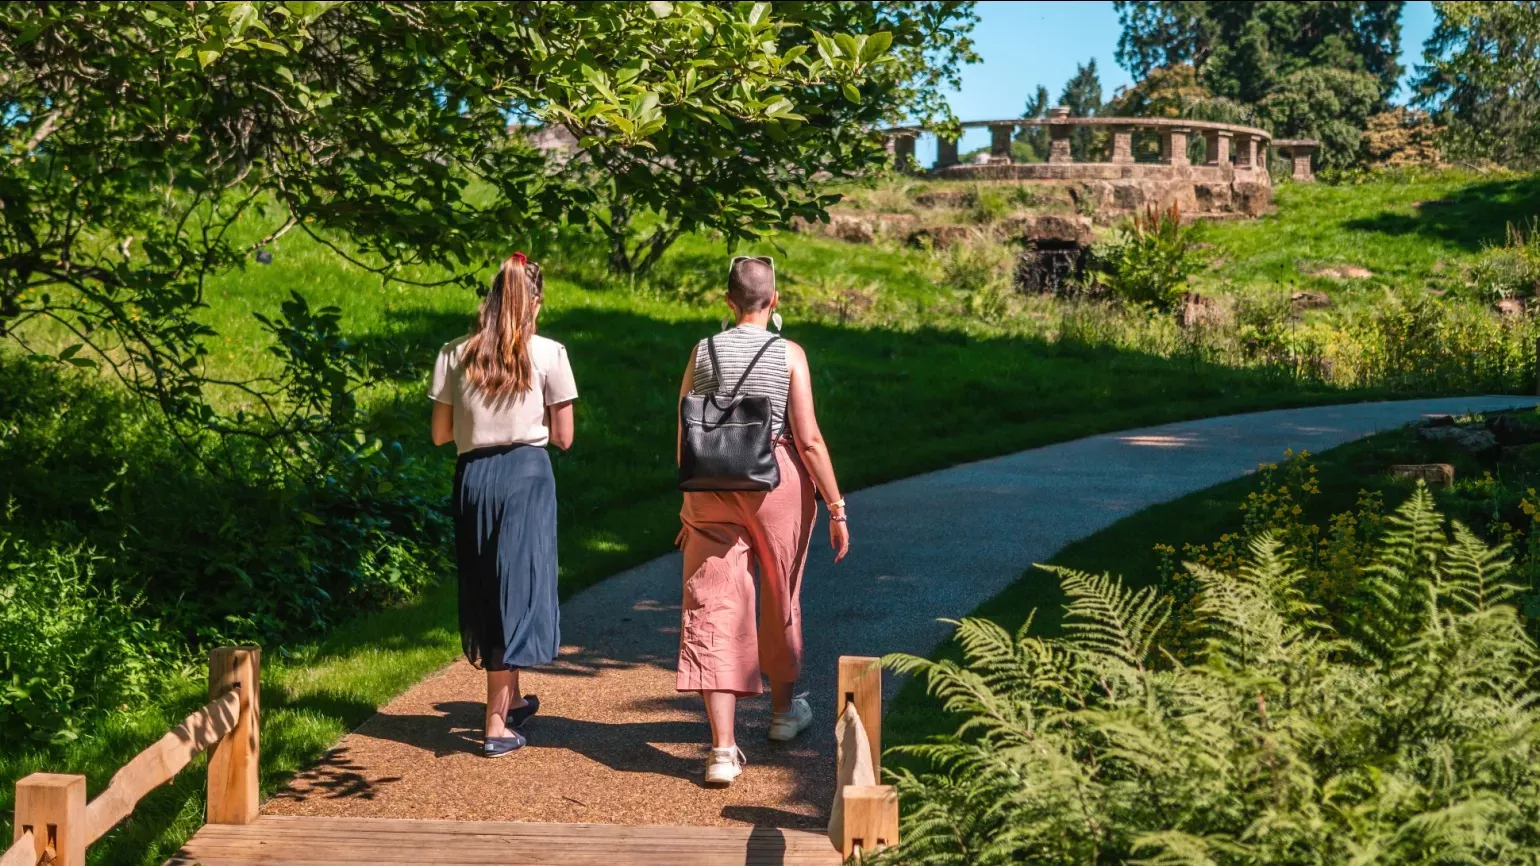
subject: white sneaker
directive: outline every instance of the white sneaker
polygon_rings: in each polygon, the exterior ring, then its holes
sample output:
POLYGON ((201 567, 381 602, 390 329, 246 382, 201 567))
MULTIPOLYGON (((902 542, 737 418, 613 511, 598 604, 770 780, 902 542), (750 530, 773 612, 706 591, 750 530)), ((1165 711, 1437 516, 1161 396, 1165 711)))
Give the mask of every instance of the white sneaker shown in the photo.
POLYGON ((773 712, 767 738, 773 741, 783 742, 793 740, 812 723, 812 712, 809 703, 804 696, 798 696, 793 699, 791 709, 787 712, 773 712))
POLYGON ((740 776, 746 759, 742 751, 736 746, 722 748, 712 748, 705 772, 705 784, 715 786, 727 786, 740 776))

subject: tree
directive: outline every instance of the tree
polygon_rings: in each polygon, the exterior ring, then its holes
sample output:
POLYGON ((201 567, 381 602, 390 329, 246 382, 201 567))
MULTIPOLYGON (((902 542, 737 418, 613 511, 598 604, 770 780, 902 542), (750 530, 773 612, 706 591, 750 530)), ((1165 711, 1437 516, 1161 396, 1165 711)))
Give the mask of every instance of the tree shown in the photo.
MULTIPOLYGON (((604 200, 584 179, 549 171, 540 153, 505 133, 509 118, 569 125, 595 153, 636 154, 610 182, 628 191, 638 209, 677 193, 669 232, 713 226, 736 240, 795 215, 817 217, 830 199, 808 183, 816 169, 841 174, 882 164, 882 147, 858 125, 892 109, 877 101, 925 88, 925 75, 889 58, 890 33, 813 32, 795 45, 767 4, 549 3, 100 2, 0 4, 0 332, 42 360, 81 365, 105 363, 129 389, 156 402, 186 440, 210 430, 290 443, 275 454, 294 460, 315 453, 302 439, 352 425, 352 391, 370 372, 341 336, 336 310, 313 311, 299 296, 266 323, 285 372, 264 381, 221 381, 205 366, 210 329, 197 316, 210 278, 247 264, 277 238, 295 229, 387 280, 408 280, 422 265, 449 268, 447 282, 470 286, 486 261, 508 249, 510 228, 618 218, 593 207, 604 200), (244 410, 220 416, 205 397, 215 387, 240 391, 244 410), (712 149, 724 167, 699 174, 669 156, 712 149), (63 351, 42 352, 44 333, 68 335, 63 351)), ((519 244, 538 244, 540 228, 529 228, 519 244)))
POLYGON ((1379 104, 1377 83, 1371 75, 1334 67, 1313 67, 1298 70, 1283 78, 1257 106, 1258 112, 1275 136, 1282 138, 1313 138, 1322 142, 1317 157, 1318 166, 1326 168, 1346 168, 1360 157, 1362 134, 1368 119, 1379 104))
MULTIPOLYGON (((730 245, 757 237, 764 228, 799 217, 817 219, 836 198, 823 192, 829 181, 867 173, 882 162, 881 147, 865 130, 905 118, 929 124, 952 121, 941 95, 942 85, 957 86, 959 64, 976 59, 966 35, 975 21, 972 2, 872 3, 807 2, 786 5, 786 16, 765 32, 775 49, 791 56, 815 46, 815 76, 800 75, 795 64, 760 84, 760 101, 796 106, 796 120, 780 115, 762 135, 747 135, 740 126, 716 123, 671 124, 641 145, 603 134, 579 117, 565 121, 583 145, 583 159, 568 164, 575 183, 595 191, 600 206, 594 221, 610 249, 610 268, 621 273, 646 274, 680 235, 705 228, 722 233, 730 245), (833 64, 848 64, 850 75, 825 75, 833 64)), ((628 46, 592 46, 596 68, 633 63, 634 54, 628 46)), ((682 68, 698 61, 684 50, 670 60, 682 68)))
MULTIPOLYGON (((1022 155, 1028 157, 1027 161, 1039 162, 1047 160, 1050 146, 1048 130, 1041 126, 1023 126, 1018 129, 1014 142, 1026 152, 1022 155)), ((1022 117, 1030 119, 1045 118, 1049 106, 1049 96, 1047 88, 1039 83, 1032 98, 1027 100, 1022 117)))
POLYGON ((1540 2, 1521 0, 1514 2, 1435 2, 1438 23, 1424 47, 1425 65, 1419 66, 1415 102, 1433 113, 1435 121, 1448 127, 1444 146, 1452 155, 1488 159, 1518 167, 1540 166, 1540 2))
MULTIPOLYGON (((1068 108, 1070 117, 1094 117, 1102 110, 1102 89, 1094 57, 1083 65, 1077 64, 1077 73, 1067 81, 1060 97, 1059 104, 1068 108)), ((1071 149, 1073 158, 1078 161, 1087 161, 1093 145, 1093 129, 1082 127, 1071 132, 1071 149)))
POLYGON ((1196 67, 1201 81, 1214 95, 1246 103, 1258 102, 1287 76, 1306 67, 1329 66, 1367 73, 1377 81, 1381 107, 1394 91, 1399 77, 1400 0, 1367 0, 1308 3, 1239 0, 1131 2, 1115 2, 1123 28, 1116 55, 1119 63, 1141 80, 1157 68, 1186 63, 1196 67))

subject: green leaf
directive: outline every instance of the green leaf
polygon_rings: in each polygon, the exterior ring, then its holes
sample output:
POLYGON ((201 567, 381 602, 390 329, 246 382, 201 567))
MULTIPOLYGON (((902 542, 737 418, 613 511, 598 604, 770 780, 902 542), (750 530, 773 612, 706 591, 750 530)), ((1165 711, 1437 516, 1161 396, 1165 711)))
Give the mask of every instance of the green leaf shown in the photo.
POLYGON ((648 4, 649 9, 655 18, 661 19, 666 18, 673 13, 673 4, 664 0, 652 0, 648 4))
POLYGON ((860 47, 855 37, 844 33, 834 34, 834 41, 839 47, 843 55, 852 59, 857 59, 861 56, 860 51, 860 47))
POLYGON ((70 346, 61 351, 57 356, 59 360, 66 361, 75 356, 84 346, 78 343, 70 346))
POLYGON ((321 526, 325 523, 323 519, 307 511, 301 511, 300 516, 304 521, 313 525, 321 526))
POLYGON ((891 45, 893 38, 892 33, 888 31, 880 31, 869 36, 862 47, 861 60, 865 63, 875 59, 885 53, 891 45))
POLYGON ((221 55, 220 50, 208 49, 199 49, 196 53, 201 68, 206 68, 218 60, 221 55))
POLYGON ((748 18, 748 23, 752 26, 757 26, 765 17, 770 8, 770 3, 766 2, 756 2, 750 11, 748 18))
POLYGON ((842 93, 848 101, 854 104, 859 104, 861 100, 860 90, 853 84, 848 82, 842 85, 842 93))

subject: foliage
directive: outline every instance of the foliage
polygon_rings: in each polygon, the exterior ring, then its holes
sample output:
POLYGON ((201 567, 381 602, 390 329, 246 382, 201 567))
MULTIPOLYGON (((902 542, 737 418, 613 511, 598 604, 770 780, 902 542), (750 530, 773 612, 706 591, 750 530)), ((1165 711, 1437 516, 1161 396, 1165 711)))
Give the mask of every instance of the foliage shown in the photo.
POLYGON ((1412 167, 1435 167, 1443 162, 1439 141, 1444 133, 1428 113, 1403 106, 1396 106, 1389 110, 1372 115, 1367 118, 1360 145, 1361 161, 1371 166, 1387 168, 1412 167))
POLYGON ((1375 79, 1376 103, 1381 105, 1393 93, 1400 75, 1399 55, 1401 2, 1272 3, 1226 2, 1189 3, 1178 0, 1139 3, 1122 0, 1116 4, 1122 28, 1116 59, 1139 80, 1158 68, 1191 63, 1203 85, 1213 94, 1243 103, 1256 104, 1290 75, 1306 68, 1328 67, 1366 73, 1375 79))
POLYGON ((1194 249, 1194 228, 1182 226, 1179 208, 1174 204, 1163 211, 1152 206, 1128 219, 1119 229, 1117 238, 1100 249, 1096 255, 1097 267, 1103 279, 1116 296, 1128 302, 1164 309, 1174 304, 1185 290, 1187 279, 1201 267, 1194 249))
MULTIPOLYGON (((1012 143, 1021 147, 1025 158, 1021 161, 1038 162, 1046 161, 1049 155, 1050 144, 1048 128, 1040 126, 1021 126, 1017 131, 1012 143)), ((1045 86, 1038 84, 1033 96, 1026 101, 1022 117, 1030 119, 1045 118, 1049 107, 1049 92, 1045 86)), ((1013 160, 1017 148, 1013 145, 1013 160)))
POLYGON ((1028 623, 1014 635, 983 619, 957 623, 965 664, 896 655, 887 661, 899 671, 920 674, 949 710, 966 716, 956 735, 900 750, 929 763, 930 772, 899 771, 898 782, 909 803, 899 861, 920 863, 1093 862, 1211 863, 1510 862, 1523 859, 1540 840, 1540 781, 1534 734, 1540 715, 1528 694, 1538 654, 1509 601, 1508 560, 1456 522, 1448 530, 1424 488, 1393 514, 1373 548, 1361 618, 1345 633, 1327 627, 1292 553, 1269 535, 1254 542, 1237 568, 1224 572, 1196 564, 1187 567, 1200 592, 1192 613, 1205 641, 1191 658, 1166 657, 1158 642, 1172 600, 1152 589, 1131 590, 1115 578, 1053 568, 1069 600, 1063 637, 1038 637, 1028 623))
MULTIPOLYGON (((62 548, 38 548, 13 533, 9 514, 0 525, 0 667, 0 735, 8 742, 60 745, 78 738, 105 712, 159 698, 164 677, 175 671, 181 657, 176 639, 145 616, 143 598, 100 578, 98 571, 105 558, 81 544, 62 548)), ((7 508, 14 513, 14 498, 7 508)))
POLYGON ((1300 69, 1280 78, 1275 86, 1257 104, 1257 111, 1278 138, 1313 138, 1322 142, 1315 161, 1323 168, 1343 168, 1359 159, 1362 131, 1381 100, 1378 80, 1368 73, 1334 67, 1324 66, 1300 69))
MULTIPOLYGON (((1101 82, 1097 70, 1094 56, 1085 64, 1077 64, 1076 73, 1066 83, 1060 96, 1058 105, 1068 108, 1070 117, 1094 117, 1100 114, 1103 106, 1101 82)), ((1083 127, 1072 131, 1070 137, 1072 158, 1078 161, 1093 161, 1092 153, 1096 145, 1104 142, 1092 142, 1097 130, 1083 127)))
POLYGON ((1491 0, 1487 2, 1435 2, 1437 23, 1424 48, 1425 65, 1418 67, 1419 78, 1415 87, 1417 104, 1432 111, 1435 121, 1448 127, 1446 148, 1454 157, 1490 159, 1516 168, 1540 166, 1540 3, 1535 0, 1491 0))
MULTIPOLYGON (((31 352, 75 364, 105 363, 129 388, 155 401, 188 440, 209 428, 286 442, 274 455, 305 454, 308 436, 332 437, 352 426, 346 392, 361 385, 345 345, 315 332, 325 321, 291 323, 283 337, 330 342, 285 349, 297 365, 321 355, 328 370, 291 369, 286 381, 224 381, 208 371, 208 344, 217 337, 201 314, 210 280, 242 268, 295 228, 386 281, 408 282, 433 269, 436 284, 476 285, 476 272, 509 246, 508 226, 523 226, 520 246, 537 250, 561 220, 588 220, 624 235, 639 211, 653 209, 657 220, 639 260, 622 245, 616 267, 648 266, 679 232, 701 227, 740 241, 795 216, 818 216, 829 200, 809 185, 814 171, 842 173, 881 165, 882 147, 850 126, 891 112, 889 97, 923 99, 928 74, 889 55, 895 32, 820 32, 774 18, 767 4, 405 2, 358 4, 256 2, 164 4, 8 4, 0 8, 0 151, 0 329, 31 352), (553 176, 539 152, 506 133, 510 111, 522 123, 561 123, 580 133, 589 154, 553 176), (287 384, 334 386, 326 413, 292 411, 315 394, 290 394, 287 384), (224 389, 260 404, 232 417, 215 416, 208 397, 224 389), (688 160, 710 151, 710 171, 688 160), (598 187, 589 175, 595 165, 607 171, 598 187)), ((941 3, 871 14, 900 21, 907 39, 943 32, 956 52, 966 52, 967 4, 941 3)), ((803 4, 804 20, 817 23, 820 5, 803 4)), ((825 13, 855 23, 867 13, 825 13)))
MULTIPOLYGON (((1136 117, 1181 118, 1254 126, 1264 125, 1254 106, 1216 95, 1198 81, 1196 68, 1187 63, 1152 69, 1148 75, 1131 87, 1120 88, 1101 113, 1108 115, 1136 117)), ((1160 153, 1158 136, 1136 134, 1134 144, 1136 157, 1152 160, 1160 153)))
POLYGON ((1532 220, 1526 228, 1509 223, 1506 244, 1489 246, 1467 270, 1467 278, 1471 289, 1478 298, 1489 303, 1512 298, 1531 299, 1540 294, 1540 217, 1532 220))

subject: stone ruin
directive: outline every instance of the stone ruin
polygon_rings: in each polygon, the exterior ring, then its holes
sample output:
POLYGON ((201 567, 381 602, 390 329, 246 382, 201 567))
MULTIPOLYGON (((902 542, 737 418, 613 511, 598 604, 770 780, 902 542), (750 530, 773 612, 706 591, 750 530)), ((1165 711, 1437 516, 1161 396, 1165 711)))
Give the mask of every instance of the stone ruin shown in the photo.
MULTIPOLYGON (((1072 118, 1064 107, 1050 109, 1048 117, 962 123, 963 128, 989 128, 992 136, 990 153, 975 164, 959 164, 957 139, 938 138, 938 159, 928 176, 942 180, 1011 181, 1071 187, 1088 208, 1103 217, 1113 217, 1151 206, 1163 209, 1175 204, 1183 214, 1195 218, 1255 217, 1271 210, 1272 182, 1267 169, 1267 152, 1272 146, 1292 162, 1294 180, 1312 181, 1310 162, 1319 142, 1301 139, 1274 142, 1268 131, 1244 126, 1186 119, 1105 117, 1072 118), (1019 163, 1012 161, 1010 144, 1017 130, 1023 127, 1047 127, 1051 149, 1046 163, 1019 163), (1071 154, 1071 133, 1084 127, 1109 132, 1104 161, 1076 161, 1071 154), (1134 146, 1135 135, 1157 136, 1161 146, 1157 162, 1139 161, 1134 146), (1195 136, 1204 139, 1203 160, 1192 161, 1189 143, 1195 136)), ((895 127, 884 134, 900 168, 911 163, 920 129, 895 127)))

